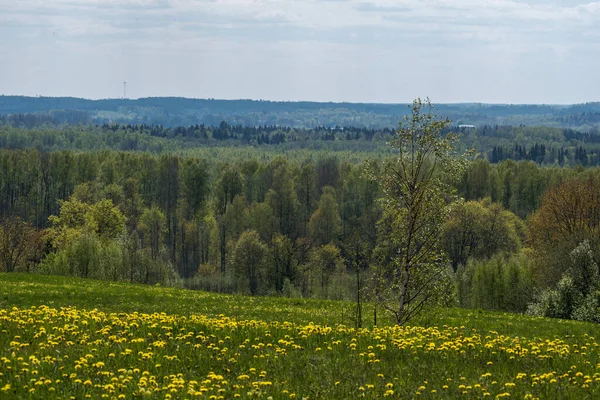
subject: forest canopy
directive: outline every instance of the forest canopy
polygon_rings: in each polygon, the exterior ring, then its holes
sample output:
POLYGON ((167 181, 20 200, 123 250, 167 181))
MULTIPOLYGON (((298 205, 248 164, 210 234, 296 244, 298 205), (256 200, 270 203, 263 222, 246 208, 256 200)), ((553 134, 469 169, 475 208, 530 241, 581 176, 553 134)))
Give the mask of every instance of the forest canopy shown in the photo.
MULTIPOLYGON (((24 119, 4 118, 0 128, 0 272, 24 271, 176 286, 232 293, 362 300, 373 300, 380 294, 374 285, 377 269, 394 245, 387 234, 401 225, 385 222, 396 215, 386 207, 386 166, 402 151, 386 144, 397 137, 399 130, 337 127, 297 128, 270 125, 248 126, 227 124, 172 127, 142 124, 58 125, 24 119)), ((441 124, 438 131, 442 138, 454 131, 456 155, 473 146, 475 151, 460 169, 439 178, 439 211, 435 226, 436 247, 450 270, 446 300, 451 304, 600 321, 595 304, 600 304, 597 260, 600 255, 595 204, 600 190, 596 132, 547 127, 501 126, 461 127, 441 124)))

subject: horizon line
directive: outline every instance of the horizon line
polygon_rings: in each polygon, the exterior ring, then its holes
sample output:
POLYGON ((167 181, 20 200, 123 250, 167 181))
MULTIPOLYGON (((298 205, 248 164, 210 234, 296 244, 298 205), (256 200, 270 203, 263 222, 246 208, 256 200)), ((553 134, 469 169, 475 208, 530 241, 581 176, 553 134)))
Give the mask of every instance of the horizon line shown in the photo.
MULTIPOLYGON (((117 97, 99 98, 92 98, 72 96, 20 95, 21 94, 0 94, 0 97, 18 97, 34 99, 40 99, 44 98, 53 99, 74 99, 88 101, 112 101, 116 100, 129 101, 133 101, 149 99, 178 99, 208 101, 246 101, 276 103, 304 103, 327 104, 345 104, 368 105, 408 105, 412 104, 412 100, 408 102, 377 102, 355 101, 329 101, 307 100, 276 100, 262 99, 240 98, 218 98, 208 97, 204 98, 196 97, 174 96, 152 96, 132 98, 117 97)), ((498 106, 566 106, 594 104, 600 103, 600 100, 596 101, 592 101, 575 103, 522 103, 500 102, 465 101, 447 102, 431 102, 432 106, 439 105, 475 105, 498 106)), ((421 97, 420 99, 427 99, 427 97, 421 97)))

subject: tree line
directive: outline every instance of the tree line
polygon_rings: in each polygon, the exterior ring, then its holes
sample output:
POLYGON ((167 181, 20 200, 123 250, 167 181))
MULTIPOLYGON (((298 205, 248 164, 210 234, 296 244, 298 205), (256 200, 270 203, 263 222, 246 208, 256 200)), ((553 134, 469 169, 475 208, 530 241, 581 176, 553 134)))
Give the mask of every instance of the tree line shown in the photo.
MULTIPOLYGON (((40 152, 36 150, 0 150, 0 267, 2 271, 32 271, 148 283, 184 284, 189 287, 226 292, 352 298, 358 280, 369 280, 375 259, 385 259, 386 243, 381 234, 385 229, 381 182, 365 174, 365 165, 347 162, 331 155, 317 159, 290 159, 279 157, 266 161, 250 158, 232 162, 177 156, 112 151, 92 152, 40 152)), ((518 255, 541 228, 532 225, 549 189, 574 180, 598 180, 600 169, 545 167, 526 161, 505 161, 495 164, 475 159, 451 183, 448 212, 438 237, 455 275, 460 277, 458 287, 464 305, 523 311, 531 301, 534 270, 527 266, 531 258, 518 255), (505 272, 504 265, 512 265, 513 272, 505 272), (506 281, 505 286, 485 286, 506 281), (497 295, 498 287, 505 287, 503 294, 497 295), (519 293, 510 289, 514 287, 523 287, 519 293)), ((369 166, 372 175, 384 174, 384 161, 373 159, 369 166)), ((556 258, 538 258, 544 266, 556 258)))
MULTIPOLYGON (((386 144, 394 137, 395 131, 389 128, 375 129, 336 126, 332 127, 320 126, 308 129, 293 128, 289 126, 265 125, 254 126, 232 125, 222 120, 217 126, 198 124, 188 126, 168 127, 160 125, 137 124, 65 125, 56 126, 49 124, 35 125, 30 128, 28 123, 21 123, 12 116, 7 120, 0 119, 0 148, 18 149, 35 148, 41 151, 76 150, 84 151, 110 149, 114 150, 151 152, 159 154, 204 149, 208 147, 227 147, 238 148, 251 146, 281 153, 301 149, 336 151, 368 152, 380 156, 392 154, 393 150, 386 144)), ((442 133, 456 132, 458 136, 457 149, 463 151, 469 148, 475 149, 477 158, 484 158, 495 164, 506 160, 529 160, 544 165, 571 166, 575 165, 596 166, 600 163, 600 135, 595 131, 584 132, 567 129, 545 127, 501 126, 484 125, 474 128, 445 127, 442 133)))
MULTIPOLYGON (((248 126, 269 125, 290 126, 296 128, 313 128, 319 126, 352 126, 378 129, 395 127, 399 119, 408 114, 402 105, 396 104, 293 102, 285 102, 258 100, 231 100, 171 98, 110 99, 92 100, 68 97, 46 97, 0 96, 0 114, 46 114, 58 122, 100 124, 110 122, 172 126, 186 126, 203 123, 207 125, 218 126, 222 120, 230 124, 248 126)), ((523 105, 463 103, 459 104, 440 104, 437 109, 458 124, 532 126, 552 126, 588 130, 599 125, 600 103, 589 103, 566 106, 554 105, 523 105)))
POLYGON ((40 242, 25 256, 6 255, 2 270, 34 270, 108 279, 171 283, 181 278, 189 280, 189 285, 228 292, 238 291, 256 294, 296 289, 306 295, 330 292, 330 275, 342 272, 349 241, 358 234, 367 243, 374 242, 367 235, 375 236, 374 228, 378 213, 375 201, 378 195, 377 185, 363 177, 359 166, 330 157, 313 161, 291 162, 281 157, 268 162, 253 160, 225 163, 175 156, 109 152, 91 153, 20 151, 0 151, 2 197, 0 204, 4 232, 25 232, 2 243, 20 242, 22 246, 26 243, 40 242), (246 248, 255 249, 260 256, 248 265, 246 248), (39 234, 38 240, 19 240, 34 233, 39 234))
MULTIPOLYGON (((0 150, 0 270, 71 275, 99 279, 186 286, 219 292, 356 299, 366 296, 393 313, 398 324, 406 322, 434 297, 443 303, 589 320, 598 319, 600 275, 596 261, 600 255, 597 233, 600 185, 599 168, 543 166, 533 161, 506 160, 493 164, 484 157, 456 156, 464 144, 459 141, 474 130, 469 126, 452 135, 449 121, 430 114, 431 105, 417 100, 397 131, 385 131, 392 149, 366 161, 342 159, 342 152, 296 153, 296 157, 264 156, 230 146, 226 157, 208 158, 151 152, 0 150)), ((216 127, 165 128, 147 125, 132 126, 108 125, 94 128, 112 138, 127 134, 145 136, 171 146, 177 138, 209 138, 216 132, 224 141, 256 140, 262 135, 297 135, 298 131, 290 128, 230 126, 225 122, 216 127)), ((324 141, 356 141, 351 132, 339 127, 312 131, 324 141)), ((62 137, 73 142, 98 139, 84 126, 63 128, 62 137)), ((20 138, 20 131, 4 127, 12 141, 20 138)), ((518 135, 539 134, 539 130, 519 128, 518 135)), ((544 155, 546 147, 534 145, 531 152, 544 155)), ((79 142, 84 151, 92 148, 88 142, 79 142)), ((34 140, 51 140, 52 136, 41 136, 34 140)), ((369 130, 355 129, 359 136, 369 130)))

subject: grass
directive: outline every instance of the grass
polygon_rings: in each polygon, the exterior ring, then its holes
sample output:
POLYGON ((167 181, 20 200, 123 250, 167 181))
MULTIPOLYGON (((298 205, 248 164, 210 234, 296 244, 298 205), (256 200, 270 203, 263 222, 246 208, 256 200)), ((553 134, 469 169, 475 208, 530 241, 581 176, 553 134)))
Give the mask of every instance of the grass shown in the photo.
MULTIPOLYGON (((381 326, 381 311, 378 320, 380 326, 361 329, 353 328, 353 303, 297 299, 230 296, 168 288, 103 282, 62 277, 18 274, 0 274, 0 397, 4 399, 39 398, 219 398, 378 398, 468 398, 497 397, 583 399, 600 395, 599 325, 463 309, 444 309, 425 315, 408 327, 381 326)), ((366 309, 367 324, 372 325, 372 309, 366 309)))

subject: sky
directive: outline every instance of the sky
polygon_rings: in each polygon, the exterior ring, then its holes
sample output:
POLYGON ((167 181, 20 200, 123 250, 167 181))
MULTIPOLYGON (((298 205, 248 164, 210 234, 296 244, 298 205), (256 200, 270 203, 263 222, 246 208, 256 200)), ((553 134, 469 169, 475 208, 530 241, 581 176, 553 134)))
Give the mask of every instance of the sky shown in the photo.
POLYGON ((568 104, 600 100, 600 1, 556 0, 0 0, 0 94, 83 97, 93 99, 123 97, 123 82, 127 81, 127 97, 174 96, 198 98, 330 101, 396 103, 408 102, 417 97, 428 97, 435 103, 471 102, 568 104))

